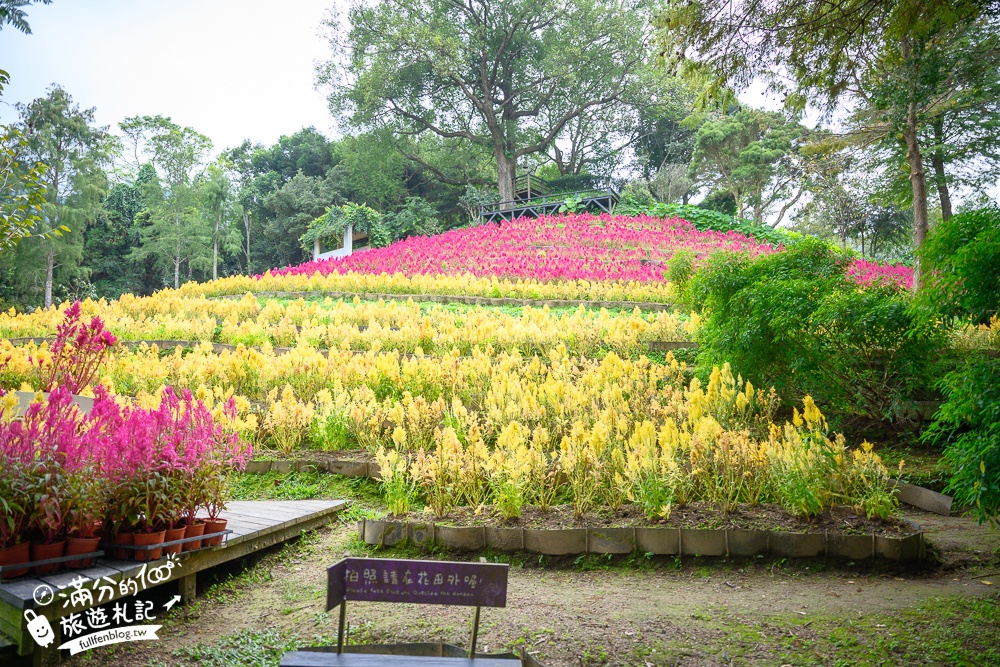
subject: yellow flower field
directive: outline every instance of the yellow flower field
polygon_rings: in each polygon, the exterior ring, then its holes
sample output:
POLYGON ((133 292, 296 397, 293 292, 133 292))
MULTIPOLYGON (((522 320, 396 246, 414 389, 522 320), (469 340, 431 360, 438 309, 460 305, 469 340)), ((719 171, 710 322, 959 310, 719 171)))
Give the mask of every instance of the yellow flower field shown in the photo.
MULTIPOLYGON (((888 516, 896 507, 884 465, 868 444, 852 452, 840 436, 828 434, 822 415, 808 396, 790 424, 775 424, 778 397, 732 375, 728 366, 714 369, 705 387, 669 353, 661 364, 643 355, 650 341, 695 339, 700 321, 698 314, 584 309, 450 307, 402 301, 362 301, 358 298, 281 301, 248 295, 235 299, 212 299, 211 295, 245 291, 250 279, 235 278, 142 296, 82 303, 85 317, 100 316, 110 330, 126 340, 197 340, 191 349, 117 345, 94 378, 122 399, 154 407, 165 386, 191 390, 215 412, 229 396, 236 399, 235 429, 257 446, 287 454, 304 447, 337 450, 365 449, 378 458, 389 508, 399 514, 423 502, 439 516, 460 505, 492 505, 505 517, 519 516, 522 506, 571 503, 578 517, 597 507, 616 509, 628 503, 640 506, 649 518, 666 517, 674 506, 702 500, 728 510, 739 504, 779 503, 798 516, 813 516, 836 504, 852 504, 870 516, 888 516), (211 341, 237 345, 216 353, 211 341)), ((451 277, 348 276, 287 277, 271 285, 266 275, 256 287, 286 291, 323 290, 406 292, 464 291, 451 277)), ((602 284, 533 284, 471 279, 471 293, 514 292, 531 297, 665 299, 669 287, 602 284)), ((50 356, 49 343, 17 345, 1 340, 0 388, 39 389, 36 368, 50 356)), ((50 337, 62 319, 62 308, 29 313, 0 312, 0 333, 5 337, 50 337)))

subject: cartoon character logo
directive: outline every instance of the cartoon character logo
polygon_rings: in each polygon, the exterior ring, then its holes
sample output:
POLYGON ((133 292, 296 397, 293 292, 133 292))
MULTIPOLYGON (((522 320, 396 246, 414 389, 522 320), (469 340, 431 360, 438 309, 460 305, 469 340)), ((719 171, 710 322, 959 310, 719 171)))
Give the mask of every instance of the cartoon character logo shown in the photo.
POLYGON ((53 630, 47 618, 36 614, 31 608, 24 611, 24 618, 28 622, 27 629, 37 643, 44 648, 47 647, 54 641, 55 637, 53 630))

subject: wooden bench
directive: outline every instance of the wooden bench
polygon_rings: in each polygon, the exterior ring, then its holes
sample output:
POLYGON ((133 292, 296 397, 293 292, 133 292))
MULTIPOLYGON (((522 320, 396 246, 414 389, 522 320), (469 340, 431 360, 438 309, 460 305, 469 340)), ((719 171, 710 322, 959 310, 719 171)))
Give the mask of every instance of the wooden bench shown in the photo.
POLYGON ((347 558, 328 568, 327 611, 340 607, 340 615, 336 653, 332 648, 324 647, 285 653, 280 667, 366 667, 378 665, 413 665, 420 667, 520 667, 524 661, 514 656, 475 656, 481 607, 506 607, 508 565, 502 564, 369 558, 347 558), (344 637, 346 618, 346 604, 348 600, 474 606, 475 610, 469 651, 466 657, 450 657, 443 655, 427 655, 427 645, 355 646, 345 652, 344 637), (415 654, 409 653, 408 648, 413 648, 415 654))

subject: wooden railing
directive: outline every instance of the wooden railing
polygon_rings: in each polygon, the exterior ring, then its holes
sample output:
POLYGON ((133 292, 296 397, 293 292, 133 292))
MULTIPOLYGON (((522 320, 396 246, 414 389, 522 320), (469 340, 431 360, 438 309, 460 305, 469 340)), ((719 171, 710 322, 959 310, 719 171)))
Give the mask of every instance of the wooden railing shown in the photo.
POLYGON ((619 193, 615 188, 609 187, 603 190, 587 190, 536 197, 529 199, 516 199, 481 205, 480 216, 482 221, 510 220, 526 215, 538 216, 557 212, 570 200, 578 201, 580 207, 584 209, 595 207, 606 213, 612 213, 619 198, 619 193))

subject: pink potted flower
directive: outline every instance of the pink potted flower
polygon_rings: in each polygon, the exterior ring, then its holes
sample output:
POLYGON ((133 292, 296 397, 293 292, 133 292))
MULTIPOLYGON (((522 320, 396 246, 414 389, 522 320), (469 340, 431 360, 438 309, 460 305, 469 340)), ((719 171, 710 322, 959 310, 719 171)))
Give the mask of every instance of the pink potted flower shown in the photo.
MULTIPOLYGON (((68 482, 64 470, 53 457, 41 452, 39 461, 30 469, 30 486, 34 510, 30 517, 30 527, 38 537, 31 545, 31 561, 37 561, 63 557, 66 545, 64 529, 65 517, 65 503, 68 482)), ((37 575, 49 574, 59 569, 57 563, 35 567, 33 572, 37 575)))
POLYGON ((2 578, 7 579, 28 573, 28 568, 9 568, 14 565, 31 561, 30 544, 24 535, 31 506, 31 498, 28 492, 24 465, 19 459, 7 456, 0 441, 0 465, 5 473, 0 476, 0 566, 5 568, 2 572, 2 578))
MULTIPOLYGON (((102 485, 103 481, 96 465, 91 461, 84 465, 76 465, 67 473, 66 496, 66 529, 67 539, 66 556, 95 552, 99 548, 100 537, 95 534, 99 520, 103 515, 105 507, 102 485)), ((68 567, 73 568, 90 567, 94 559, 82 559, 67 562, 68 567)))

